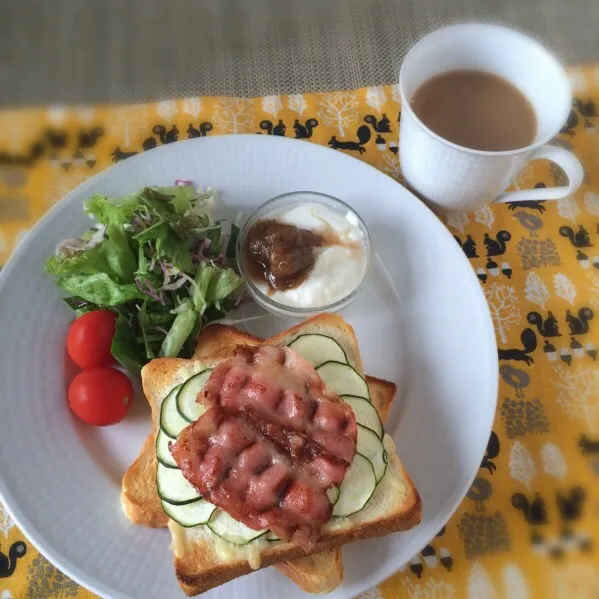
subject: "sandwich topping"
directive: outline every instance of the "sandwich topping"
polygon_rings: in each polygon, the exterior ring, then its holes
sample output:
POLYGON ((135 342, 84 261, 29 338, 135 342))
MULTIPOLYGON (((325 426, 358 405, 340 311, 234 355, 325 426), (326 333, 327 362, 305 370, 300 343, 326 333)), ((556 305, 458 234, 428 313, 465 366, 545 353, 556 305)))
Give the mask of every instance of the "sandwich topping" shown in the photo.
POLYGON ((358 428, 352 408, 324 386, 323 381, 311 365, 291 349, 272 346, 253 348, 241 346, 232 358, 214 369, 197 400, 208 409, 200 418, 182 431, 170 450, 183 475, 205 499, 252 529, 269 529, 281 538, 292 541, 307 550, 313 548, 319 538, 321 527, 330 519, 333 508, 326 491, 341 484, 356 454, 358 428))

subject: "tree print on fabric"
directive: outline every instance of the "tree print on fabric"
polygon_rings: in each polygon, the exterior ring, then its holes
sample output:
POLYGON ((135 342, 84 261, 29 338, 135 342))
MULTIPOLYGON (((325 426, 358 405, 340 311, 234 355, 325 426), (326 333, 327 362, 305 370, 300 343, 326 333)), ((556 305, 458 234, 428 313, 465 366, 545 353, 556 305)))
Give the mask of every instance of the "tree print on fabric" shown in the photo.
POLYGON ((521 314, 518 305, 518 299, 514 287, 493 283, 492 285, 485 287, 484 292, 489 306, 495 329, 502 343, 507 343, 507 334, 514 325, 520 322, 520 318, 521 314))
POLYGON ((463 212, 451 213, 446 219, 446 222, 449 227, 456 229, 462 233, 464 233, 465 227, 470 223, 470 219, 467 213, 463 212))
POLYGON ((413 578, 402 579, 401 593, 401 597, 408 599, 458 599, 455 586, 447 582, 428 577, 425 581, 414 580, 413 578))
POLYGON ((550 297, 550 294, 547 287, 541 278, 537 273, 531 271, 527 276, 525 286, 525 295, 527 300, 538 305, 544 309, 546 303, 550 297))
POLYGON ((581 211, 575 199, 568 195, 567 197, 557 200, 557 210, 559 215, 564 218, 571 221, 572 223, 576 223, 581 211))
POLYGON ((383 87, 368 87, 366 90, 365 100, 367 105, 373 109, 380 114, 383 110, 385 103, 387 99, 383 87))
POLYGON ((8 539, 8 535, 10 531, 15 525, 14 521, 12 519, 9 515, 7 510, 3 507, 0 502, 0 533, 3 535, 4 539, 8 539))
POLYGON ((288 96, 288 105, 289 109, 295 112, 301 117, 307 108, 307 103, 303 94, 296 94, 288 96))
POLYGON ((565 478, 568 470, 567 463, 563 454, 557 445, 551 442, 546 442, 542 447, 541 452, 541 456, 544 472, 562 482, 565 478))
POLYGON ((169 123, 173 121, 178 111, 177 103, 173 100, 167 100, 158 103, 156 109, 156 113, 160 118, 169 123))
POLYGON ((556 366, 553 382, 557 394, 556 401, 564 410, 569 417, 581 420, 585 423, 587 430, 591 433, 596 433, 599 428, 599 369, 595 367, 580 367, 575 370, 568 370, 560 366, 556 366))
POLYGON ((531 490, 533 481, 537 474, 537 470, 533 459, 527 448, 519 441, 515 441, 512 446, 509 462, 510 472, 511 477, 525 485, 528 490, 531 490))
POLYGON ((335 93, 323 94, 318 101, 318 111, 317 116, 323 124, 332 126, 337 128, 338 134, 343 137, 346 133, 347 128, 357 121, 359 104, 355 93, 351 92, 333 92, 335 93))
POLYGON ((182 102, 182 112, 192 117, 193 120, 196 120, 201 112, 202 108, 202 102, 200 97, 191 97, 185 98, 182 102))
POLYGON ((480 562, 476 562, 472 566, 467 583, 467 599, 499 599, 498 595, 494 586, 492 578, 484 567, 480 562))
POLYGON ((276 119, 280 113, 283 109, 283 104, 280 95, 272 95, 270 96, 265 96, 262 100, 262 110, 268 114, 272 115, 276 119))
POLYGON ((247 129, 253 124, 255 111, 253 103, 251 99, 241 98, 221 98, 214 103, 213 114, 213 120, 220 133, 231 133, 235 134, 247 132, 247 129))
POLYGON ((559 273, 554 276, 553 283, 555 292, 557 296, 567 301, 570 305, 574 305, 574 301, 577 294, 576 288, 572 282, 566 275, 559 273))
POLYGON ((488 205, 477 210, 474 214, 474 218, 475 222, 482 224, 490 230, 495 220, 495 216, 493 211, 488 205))

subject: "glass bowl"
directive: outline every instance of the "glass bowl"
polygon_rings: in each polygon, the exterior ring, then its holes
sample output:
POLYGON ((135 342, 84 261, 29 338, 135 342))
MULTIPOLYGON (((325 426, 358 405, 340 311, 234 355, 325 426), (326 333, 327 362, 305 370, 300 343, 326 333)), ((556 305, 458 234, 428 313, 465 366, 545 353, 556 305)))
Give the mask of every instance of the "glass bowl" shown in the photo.
POLYGON ((319 313, 328 312, 336 312, 350 304, 357 296, 363 287, 371 270, 372 255, 370 236, 365 224, 355 210, 344 202, 332 196, 322 193, 307 191, 298 191, 278 196, 264 203, 253 213, 249 217, 241 229, 237 242, 237 262, 240 274, 246 279, 246 286, 254 300, 261 306, 273 314, 290 318, 304 319, 319 313), (244 248, 248 231, 256 222, 268 218, 274 218, 296 206, 304 203, 320 204, 343 217, 350 213, 353 217, 362 234, 365 249, 366 265, 363 277, 357 286, 345 295, 330 303, 318 306, 306 307, 291 306, 275 300, 259 288, 250 277, 244 261, 244 248))

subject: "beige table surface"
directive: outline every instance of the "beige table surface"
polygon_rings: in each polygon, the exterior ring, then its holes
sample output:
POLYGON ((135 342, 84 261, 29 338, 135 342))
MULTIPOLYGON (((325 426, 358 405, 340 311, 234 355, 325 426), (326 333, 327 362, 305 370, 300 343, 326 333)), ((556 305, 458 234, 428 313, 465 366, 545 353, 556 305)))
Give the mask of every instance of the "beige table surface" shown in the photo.
POLYGON ((131 102, 201 95, 261 96, 271 94, 350 89, 395 82, 401 60, 410 44, 429 31, 455 21, 486 20, 508 24, 537 36, 569 64, 596 63, 599 59, 599 0, 166 0, 0 0, 0 104, 32 104, 96 102, 131 102))

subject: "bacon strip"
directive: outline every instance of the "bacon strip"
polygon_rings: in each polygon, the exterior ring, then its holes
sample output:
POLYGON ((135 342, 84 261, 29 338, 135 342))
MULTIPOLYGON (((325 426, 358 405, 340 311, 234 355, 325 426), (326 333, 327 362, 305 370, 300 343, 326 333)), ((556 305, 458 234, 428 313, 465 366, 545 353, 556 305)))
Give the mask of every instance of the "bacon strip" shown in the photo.
POLYGON ((337 396, 329 392, 314 369, 290 349, 271 346, 253 348, 239 347, 234 357, 215 368, 198 399, 209 408, 200 419, 182 431, 171 451, 184 476, 209 501, 226 511, 234 518, 255 529, 269 528, 277 535, 310 550, 318 540, 322 525, 330 519, 333 510, 325 491, 331 486, 341 484, 356 452, 357 426, 353 410, 337 396))

